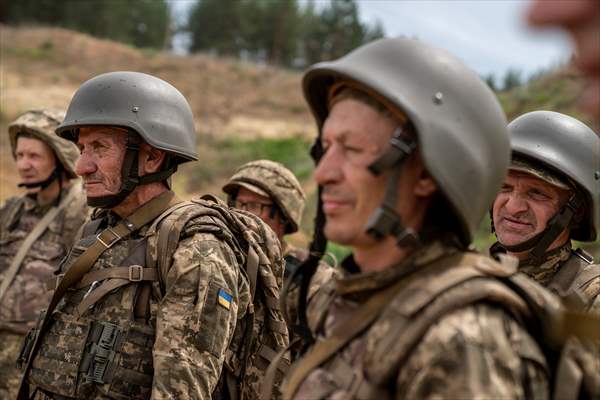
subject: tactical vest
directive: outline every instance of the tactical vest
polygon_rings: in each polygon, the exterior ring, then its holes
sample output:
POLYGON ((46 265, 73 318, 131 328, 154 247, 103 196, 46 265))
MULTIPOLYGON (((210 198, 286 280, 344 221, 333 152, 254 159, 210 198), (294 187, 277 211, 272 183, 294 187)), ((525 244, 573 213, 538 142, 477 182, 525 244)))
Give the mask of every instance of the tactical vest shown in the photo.
MULTIPOLYGON (((349 319, 341 324, 330 336, 318 342, 292 367, 283 389, 285 398, 290 400, 302 382, 311 371, 321 366, 331 374, 336 388, 345 390, 353 398, 360 400, 391 398, 391 391, 398 373, 431 326, 449 313, 479 302, 497 305, 523 324, 545 351, 552 355, 550 361, 554 379, 553 399, 577 399, 580 391, 592 396, 600 396, 600 383, 597 387, 597 366, 573 357, 571 341, 567 347, 560 342, 560 336, 566 336, 571 332, 561 332, 565 327, 561 315, 562 310, 559 300, 535 282, 523 275, 516 273, 516 260, 503 257, 503 264, 498 263, 487 257, 472 253, 460 253, 419 268, 428 272, 408 280, 402 280, 383 289, 357 308, 349 319), (355 338, 367 331, 366 335, 377 334, 375 329, 370 329, 374 324, 392 321, 393 331, 386 331, 386 336, 376 341, 377 345, 366 354, 362 366, 362 373, 356 373, 355 366, 335 354, 355 338)), ((600 339, 600 321, 592 318, 588 320, 584 318, 586 326, 571 326, 566 328, 600 339)), ((335 291, 323 292, 315 302, 314 307, 322 308, 333 301, 335 291)), ((316 331, 321 329, 326 312, 312 317, 311 327, 316 331)), ((593 345, 588 355, 600 354, 600 349, 593 345)), ((582 353, 579 344, 575 344, 577 352, 582 353)))
POLYGON ((592 256, 583 249, 579 248, 572 251, 570 257, 561 265, 559 270, 549 283, 548 288, 556 293, 562 299, 565 304, 571 308, 585 311, 589 310, 600 293, 591 294, 585 290, 592 282, 600 277, 600 265, 593 265, 594 260, 592 256))
MULTIPOLYGON (((258 392, 256 378, 265 369, 276 352, 287 345, 287 331, 279 307, 278 294, 283 273, 278 247, 262 229, 264 225, 251 214, 231 210, 211 197, 212 201, 200 199, 175 205, 163 213, 149 226, 144 227, 135 238, 115 243, 97 261, 92 269, 66 294, 61 308, 53 314, 49 329, 32 364, 28 382, 44 391, 70 397, 87 397, 97 391, 106 396, 118 399, 144 399, 150 397, 153 375, 152 351, 155 335, 156 305, 165 291, 164 279, 171 265, 173 255, 180 240, 200 232, 211 233, 231 246, 250 283, 254 302, 250 306, 242 323, 236 326, 233 339, 226 354, 225 366, 213 398, 253 398, 252 393, 258 392)), ((62 270, 67 270, 87 248, 97 240, 96 233, 100 220, 85 225, 83 237, 65 260, 62 270)), ((25 361, 28 357, 26 342, 22 356, 25 361)))

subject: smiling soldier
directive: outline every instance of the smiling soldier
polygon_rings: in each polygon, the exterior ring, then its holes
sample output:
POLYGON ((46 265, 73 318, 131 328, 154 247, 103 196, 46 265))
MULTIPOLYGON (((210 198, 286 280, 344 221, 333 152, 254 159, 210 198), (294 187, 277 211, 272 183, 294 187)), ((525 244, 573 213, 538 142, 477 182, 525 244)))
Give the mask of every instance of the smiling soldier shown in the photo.
POLYGON ((535 111, 522 115, 508 125, 511 134, 512 160, 509 172, 493 204, 492 214, 494 231, 498 240, 490 249, 491 254, 505 252, 518 257, 520 271, 557 293, 571 307, 587 310, 600 306, 600 266, 593 264, 593 257, 581 249, 573 249, 571 240, 592 241, 596 240, 600 217, 600 138, 588 127, 576 119, 559 113, 547 111, 535 111))

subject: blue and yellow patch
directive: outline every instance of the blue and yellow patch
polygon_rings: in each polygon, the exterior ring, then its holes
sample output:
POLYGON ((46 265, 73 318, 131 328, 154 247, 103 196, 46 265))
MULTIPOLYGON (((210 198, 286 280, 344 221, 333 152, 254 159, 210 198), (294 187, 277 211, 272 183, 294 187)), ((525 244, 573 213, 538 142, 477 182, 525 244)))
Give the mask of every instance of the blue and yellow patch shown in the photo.
POLYGON ((218 303, 229 311, 231 303, 232 299, 232 296, 222 289, 221 288, 218 292, 218 303))

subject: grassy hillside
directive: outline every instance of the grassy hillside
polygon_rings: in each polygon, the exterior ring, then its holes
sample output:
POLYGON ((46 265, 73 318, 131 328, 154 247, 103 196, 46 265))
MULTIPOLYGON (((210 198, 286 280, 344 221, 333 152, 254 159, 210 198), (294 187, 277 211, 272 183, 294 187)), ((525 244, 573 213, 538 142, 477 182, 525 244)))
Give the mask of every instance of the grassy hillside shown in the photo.
MULTIPOLYGON (((258 158, 267 158, 282 162, 297 174, 310 197, 301 233, 293 238, 298 244, 305 244, 308 238, 315 202, 315 188, 310 179, 312 164, 307 152, 314 133, 314 126, 301 94, 299 73, 232 60, 215 58, 208 55, 180 56, 143 50, 61 29, 49 28, 13 28, 0 25, 0 202, 16 193, 16 176, 6 134, 7 123, 29 108, 50 107, 65 108, 74 92, 82 82, 105 71, 132 70, 150 73, 168 81, 180 90, 189 101, 195 116, 201 162, 183 165, 174 182, 176 189, 187 197, 200 192, 220 193, 220 187, 239 164, 258 158)), ((526 111, 543 108, 565 112, 586 119, 576 113, 576 103, 583 84, 579 76, 571 70, 565 69, 542 77, 528 85, 498 95, 510 119, 526 111)), ((483 249, 490 240, 489 223, 483 223, 477 243, 483 249)))

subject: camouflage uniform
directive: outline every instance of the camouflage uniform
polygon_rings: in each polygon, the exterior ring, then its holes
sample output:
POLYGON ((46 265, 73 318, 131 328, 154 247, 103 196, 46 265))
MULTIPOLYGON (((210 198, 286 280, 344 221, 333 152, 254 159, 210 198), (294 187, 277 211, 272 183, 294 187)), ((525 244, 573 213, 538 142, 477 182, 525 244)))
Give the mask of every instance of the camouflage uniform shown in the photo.
MULTIPOLYGON (((0 398, 15 398, 20 376, 16 362, 25 334, 34 326, 40 312, 47 306, 51 294, 46 291, 45 283, 56 271, 61 260, 72 246, 77 232, 81 227, 87 217, 88 211, 84 194, 79 181, 73 181, 70 186, 62 188, 59 198, 64 198, 72 188, 75 194, 30 248, 0 304, 0 343, 2 343, 0 354, 0 398)), ((27 236, 54 204, 42 205, 38 204, 34 195, 22 195, 8 199, 0 210, 0 283, 4 278, 5 274, 27 236)), ((56 153, 69 177, 74 177, 73 166, 78 153, 73 144, 54 136, 53 130, 62 119, 63 113, 45 110, 46 111, 29 111, 8 126, 13 152, 16 146, 17 134, 21 132, 27 132, 48 144, 56 153)))
MULTIPOLYGON (((570 304, 575 307, 582 307, 586 310, 600 312, 600 275, 592 274, 589 279, 585 279, 587 272, 599 267, 592 263, 592 259, 580 250, 573 250, 571 241, 567 241, 564 245, 545 253, 544 258, 540 260, 536 260, 531 257, 519 262, 519 271, 530 277, 541 285, 550 289, 562 298, 568 304, 572 300, 572 293, 576 290, 579 294, 580 299, 576 299, 577 304, 570 304), (579 271, 576 276, 571 276, 563 285, 561 277, 566 271, 561 272, 564 267, 579 271), (578 278, 584 278, 581 282, 578 278)), ((490 254, 505 253, 500 243, 495 243, 490 249, 490 254)))
MULTIPOLYGON (((79 316, 76 308, 91 285, 69 291, 56 315, 54 325, 44 339, 29 378, 30 383, 40 388, 37 398, 54 398, 41 392, 81 398, 185 398, 210 399, 220 377, 226 350, 232 338, 237 321, 241 319, 250 299, 248 284, 231 248, 215 235, 203 233, 189 234, 195 229, 193 220, 186 227, 173 257, 173 263, 166 277, 165 297, 161 297, 159 283, 153 281, 148 320, 135 320, 131 314, 139 285, 128 285, 110 293, 95 304, 92 309, 79 316), (81 335, 75 335, 79 328, 83 333, 96 322, 112 322, 130 328, 121 361, 115 368, 112 385, 83 384, 80 371, 81 335), (232 296, 228 308, 220 304, 217 295, 220 289, 232 296)), ((91 271, 134 264, 145 265, 145 235, 150 223, 129 240, 119 242, 104 252, 94 265, 91 271)), ((118 219, 114 214, 103 212, 95 220, 99 228, 114 225, 118 219)), ((71 264, 80 246, 95 236, 86 235, 72 250, 69 258, 61 267, 64 273, 71 264)))
MULTIPOLYGON (((547 399, 549 389, 546 362, 539 347, 523 327, 503 309, 484 303, 474 304, 444 315, 429 329, 416 346, 412 347, 402 361, 392 359, 393 367, 388 369, 381 355, 390 350, 393 342, 403 335, 398 331, 399 323, 422 294, 417 290, 413 293, 398 293, 387 305, 373 324, 318 368, 311 371, 300 386, 294 399, 366 399, 370 398, 387 399, 455 398, 502 398, 521 399, 530 398, 547 399), (382 382, 382 375, 390 375, 382 382)), ((436 242, 420 251, 417 256, 385 271, 373 273, 357 273, 357 267, 350 256, 338 269, 339 278, 327 282, 317 293, 308 308, 309 323, 318 340, 328 337, 337 326, 351 316, 356 309, 378 291, 395 282, 414 280, 424 276, 423 269, 434 260, 453 255, 458 251, 451 246, 436 242)), ((453 269, 455 265, 448 265, 446 269, 453 269)))

